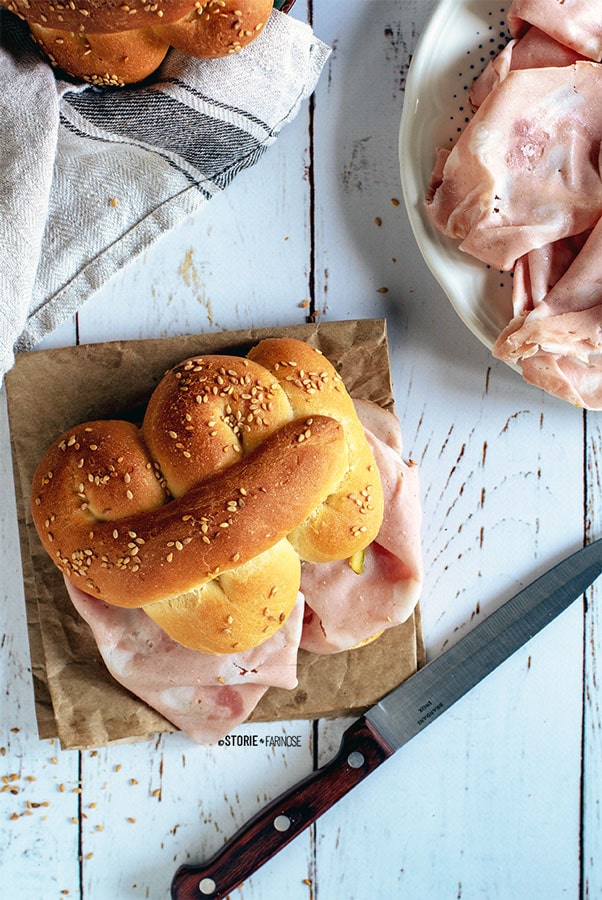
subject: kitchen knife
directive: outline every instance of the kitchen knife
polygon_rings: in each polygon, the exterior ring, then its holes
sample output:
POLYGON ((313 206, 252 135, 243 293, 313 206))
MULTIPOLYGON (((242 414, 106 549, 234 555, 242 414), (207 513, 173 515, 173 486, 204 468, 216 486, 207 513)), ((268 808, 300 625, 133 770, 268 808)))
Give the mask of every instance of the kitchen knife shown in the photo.
POLYGON ((339 751, 335 758, 270 803, 235 834, 211 860, 201 865, 183 865, 175 873, 171 888, 171 900, 220 900, 273 856, 397 750, 449 708, 578 598, 602 572, 602 538, 578 551, 551 569, 491 614, 454 645, 389 693, 344 732, 339 751))

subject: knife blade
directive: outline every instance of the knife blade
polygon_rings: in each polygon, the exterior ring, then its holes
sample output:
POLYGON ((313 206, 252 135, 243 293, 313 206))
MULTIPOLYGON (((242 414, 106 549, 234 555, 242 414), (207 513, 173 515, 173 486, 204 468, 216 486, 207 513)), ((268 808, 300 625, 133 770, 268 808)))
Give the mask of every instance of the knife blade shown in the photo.
POLYGON ((450 648, 425 666, 378 702, 344 732, 338 753, 332 760, 268 804, 244 826, 205 864, 180 866, 172 879, 171 900, 220 900, 264 864, 402 746, 431 723, 540 631, 586 591, 602 572, 602 537, 567 557, 502 605, 450 648))

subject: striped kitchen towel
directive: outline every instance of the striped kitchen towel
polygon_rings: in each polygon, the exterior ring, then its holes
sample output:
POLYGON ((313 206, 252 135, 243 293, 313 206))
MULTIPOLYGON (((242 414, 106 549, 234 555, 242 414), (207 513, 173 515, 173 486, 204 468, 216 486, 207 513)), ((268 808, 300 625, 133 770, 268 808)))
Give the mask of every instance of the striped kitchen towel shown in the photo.
POLYGON ((304 23, 275 10, 261 35, 240 54, 217 60, 193 60, 172 50, 150 85, 108 89, 59 81, 50 67, 37 55, 21 22, 5 11, 0 12, 0 317, 0 380, 14 361, 14 352, 29 349, 73 313, 117 270, 146 249, 159 236, 226 187, 239 171, 255 163, 313 90, 330 51, 304 23))

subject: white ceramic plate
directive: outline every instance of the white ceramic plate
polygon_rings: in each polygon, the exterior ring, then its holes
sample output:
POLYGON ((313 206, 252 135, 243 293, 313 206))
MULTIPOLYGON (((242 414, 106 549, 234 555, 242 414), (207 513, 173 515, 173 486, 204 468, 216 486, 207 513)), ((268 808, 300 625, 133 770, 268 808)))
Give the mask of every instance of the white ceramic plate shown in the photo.
POLYGON ((490 0, 441 0, 420 37, 408 74, 400 131, 399 150, 403 194, 413 232, 423 257, 462 320, 489 349, 512 316, 512 279, 508 273, 502 273, 458 250, 457 243, 441 234, 432 226, 425 215, 424 201, 435 159, 436 147, 452 147, 472 112, 467 96, 469 87, 491 58, 496 55, 508 41, 504 13, 509 4, 490 0))

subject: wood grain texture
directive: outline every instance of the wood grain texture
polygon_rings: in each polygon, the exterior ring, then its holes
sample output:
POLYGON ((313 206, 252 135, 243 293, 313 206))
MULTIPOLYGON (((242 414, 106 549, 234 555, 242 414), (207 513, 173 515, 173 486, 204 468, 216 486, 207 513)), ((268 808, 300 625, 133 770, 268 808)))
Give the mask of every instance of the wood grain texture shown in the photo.
MULTIPOLYGON (((587 594, 584 620, 583 721, 583 791, 581 811, 582 829, 581 863, 583 896, 590 899, 602 895, 602 870, 600 858, 600 848, 602 844, 602 806, 599 787, 602 783, 602 698, 600 694, 602 679, 602 586, 598 581, 587 594)), ((600 534, 602 526, 602 422, 599 415, 588 414, 584 417, 585 447, 586 534, 589 539, 600 534)))
MULTIPOLYGON (((530 387, 491 355, 460 322, 419 256, 402 206, 397 155, 397 138, 407 65, 435 0, 297 0, 292 14, 313 21, 314 31, 334 49, 314 96, 255 167, 244 172, 200 214, 189 218, 105 286, 74 319, 45 340, 44 346, 300 323, 311 313, 319 320, 387 316, 398 414, 402 423, 406 455, 420 463, 424 518, 425 587, 421 606, 428 656, 435 656, 544 569, 601 532, 602 432, 597 414, 584 414, 530 387)), ((600 699, 602 586, 598 584, 575 606, 379 769, 230 895, 235 900, 362 900, 373 897, 419 900, 588 900, 602 895, 602 716, 600 699)), ((173 733, 145 743, 77 753, 37 739, 6 413, 0 417, 0 543, 3 563, 0 616, 0 896, 117 900, 167 900, 172 876, 179 865, 207 860, 261 807, 334 756, 347 721, 255 723, 237 728, 240 745, 202 748, 173 733)))

